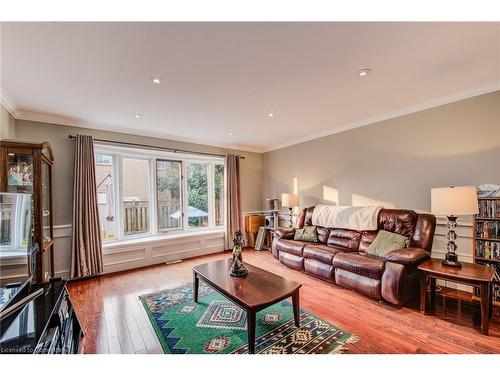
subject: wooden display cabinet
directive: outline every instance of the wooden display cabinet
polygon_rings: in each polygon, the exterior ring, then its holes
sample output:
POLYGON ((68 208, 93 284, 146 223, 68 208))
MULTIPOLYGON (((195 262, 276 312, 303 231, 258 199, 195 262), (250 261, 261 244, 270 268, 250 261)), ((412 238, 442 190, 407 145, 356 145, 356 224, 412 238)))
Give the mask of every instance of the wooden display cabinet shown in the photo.
POLYGON ((54 276, 54 258, 53 249, 54 245, 52 199, 52 169, 54 162, 52 149, 48 142, 34 143, 15 140, 0 140, 0 191, 12 193, 28 193, 32 195, 33 244, 38 244, 39 250, 36 261, 37 266, 33 273, 36 282, 43 282, 54 276))

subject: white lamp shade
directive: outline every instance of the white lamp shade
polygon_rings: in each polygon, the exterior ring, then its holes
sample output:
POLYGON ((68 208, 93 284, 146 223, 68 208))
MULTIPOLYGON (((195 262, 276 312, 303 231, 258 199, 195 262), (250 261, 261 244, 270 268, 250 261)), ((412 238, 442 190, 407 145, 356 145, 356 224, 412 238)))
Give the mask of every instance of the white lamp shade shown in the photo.
POLYGON ((451 187, 431 188, 431 210, 433 214, 438 215, 452 216, 469 215, 478 214, 478 204, 476 187, 472 186, 463 186, 459 187, 451 187))
POLYGON ((297 194, 293 194, 283 193, 282 196, 282 206, 285 207, 299 207, 299 197, 297 194))

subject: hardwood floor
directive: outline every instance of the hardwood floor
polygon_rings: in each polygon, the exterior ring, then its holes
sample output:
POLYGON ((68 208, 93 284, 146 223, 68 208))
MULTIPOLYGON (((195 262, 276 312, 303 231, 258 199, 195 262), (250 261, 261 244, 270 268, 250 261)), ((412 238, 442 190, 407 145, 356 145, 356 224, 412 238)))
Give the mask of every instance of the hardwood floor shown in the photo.
MULTIPOLYGON (((481 335, 478 319, 473 323, 474 311, 479 308, 454 297, 461 297, 461 293, 446 293, 453 298, 438 297, 436 316, 423 316, 415 308, 400 308, 373 300, 354 292, 291 269, 281 264, 267 252, 244 250, 244 261, 282 276, 302 283, 301 294, 301 307, 358 337, 360 342, 347 345, 347 353, 500 353, 500 315, 497 308, 490 324, 490 336, 481 335)), ((164 264, 70 283, 68 289, 76 311, 85 330, 84 353, 162 353, 161 345, 137 296, 157 291, 193 281, 191 269, 195 265, 229 256, 229 252, 191 259, 172 265, 164 264)))

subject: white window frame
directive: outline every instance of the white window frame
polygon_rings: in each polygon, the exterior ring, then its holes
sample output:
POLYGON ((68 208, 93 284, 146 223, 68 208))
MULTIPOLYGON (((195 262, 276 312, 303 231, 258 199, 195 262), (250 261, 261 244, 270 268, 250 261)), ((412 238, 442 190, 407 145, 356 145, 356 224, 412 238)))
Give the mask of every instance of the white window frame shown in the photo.
POLYGON ((114 212, 116 220, 116 239, 103 241, 106 245, 134 239, 147 238, 158 236, 167 236, 171 234, 201 232, 217 230, 224 230, 226 221, 227 189, 227 178, 225 158, 223 157, 194 155, 169 152, 158 150, 116 146, 96 142, 94 146, 94 152, 107 154, 112 156, 113 170, 112 180, 114 191, 114 212), (149 232, 130 235, 124 235, 123 198, 123 158, 127 158, 148 160, 149 164, 149 218, 149 232), (157 160, 176 161, 181 162, 181 193, 182 227, 169 229, 158 230, 157 223, 157 181, 156 164, 157 160), (209 214, 208 227, 189 227, 187 211, 188 204, 186 163, 196 163, 207 164, 208 192, 208 208, 209 214), (223 191, 223 224, 215 226, 215 179, 214 167, 217 163, 224 166, 223 191))

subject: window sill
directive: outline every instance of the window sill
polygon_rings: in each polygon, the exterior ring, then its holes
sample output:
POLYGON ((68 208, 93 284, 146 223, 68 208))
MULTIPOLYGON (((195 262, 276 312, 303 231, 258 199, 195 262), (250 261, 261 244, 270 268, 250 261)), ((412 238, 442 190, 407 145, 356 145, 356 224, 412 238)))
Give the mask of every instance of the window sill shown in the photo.
POLYGON ((131 245, 148 244, 159 242, 163 242, 166 240, 193 237, 199 237, 208 235, 213 234, 222 234, 226 232, 222 229, 212 229, 214 230, 193 231, 189 231, 178 233, 172 233, 160 235, 123 240, 115 241, 108 243, 103 244, 103 249, 106 253, 106 250, 111 250, 125 246, 131 245))

